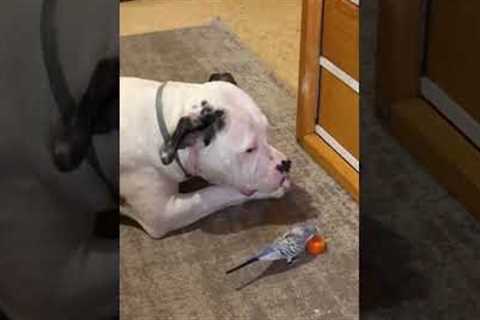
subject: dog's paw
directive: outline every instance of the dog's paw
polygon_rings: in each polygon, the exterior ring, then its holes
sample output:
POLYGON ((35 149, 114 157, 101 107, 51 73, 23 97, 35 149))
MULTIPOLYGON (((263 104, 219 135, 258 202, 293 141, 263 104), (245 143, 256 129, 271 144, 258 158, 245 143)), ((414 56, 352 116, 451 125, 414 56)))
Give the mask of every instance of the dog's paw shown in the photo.
POLYGON ((286 192, 290 189, 291 185, 290 180, 286 179, 282 185, 277 189, 274 191, 270 193, 262 193, 258 192, 252 196, 256 199, 278 199, 284 196, 286 192))

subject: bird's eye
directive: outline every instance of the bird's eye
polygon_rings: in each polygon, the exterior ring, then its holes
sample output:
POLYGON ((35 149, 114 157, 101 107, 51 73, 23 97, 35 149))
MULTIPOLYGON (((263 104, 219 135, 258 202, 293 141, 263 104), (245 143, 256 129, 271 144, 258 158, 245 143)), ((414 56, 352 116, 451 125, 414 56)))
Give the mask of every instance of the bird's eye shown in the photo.
POLYGON ((251 153, 255 151, 257 149, 254 147, 250 148, 249 148, 244 152, 248 153, 251 153))

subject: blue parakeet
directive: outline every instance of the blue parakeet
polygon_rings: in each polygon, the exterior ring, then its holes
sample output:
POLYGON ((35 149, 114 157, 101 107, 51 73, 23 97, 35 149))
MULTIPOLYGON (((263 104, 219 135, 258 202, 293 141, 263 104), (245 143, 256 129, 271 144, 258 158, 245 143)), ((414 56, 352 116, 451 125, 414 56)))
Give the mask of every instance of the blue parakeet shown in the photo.
POLYGON ((318 228, 315 226, 296 226, 275 240, 273 243, 266 247, 257 254, 247 260, 243 263, 225 272, 228 274, 244 267, 256 261, 271 261, 285 259, 288 264, 293 263, 299 255, 305 251, 307 242, 319 232, 318 228))

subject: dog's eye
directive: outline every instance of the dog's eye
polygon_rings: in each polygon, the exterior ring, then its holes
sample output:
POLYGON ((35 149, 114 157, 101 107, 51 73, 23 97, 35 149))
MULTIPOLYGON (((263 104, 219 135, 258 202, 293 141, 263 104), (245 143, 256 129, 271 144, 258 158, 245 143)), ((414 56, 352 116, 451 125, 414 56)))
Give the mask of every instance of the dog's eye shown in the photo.
POLYGON ((257 149, 254 147, 250 148, 249 148, 244 152, 248 153, 251 153, 255 151, 257 149))

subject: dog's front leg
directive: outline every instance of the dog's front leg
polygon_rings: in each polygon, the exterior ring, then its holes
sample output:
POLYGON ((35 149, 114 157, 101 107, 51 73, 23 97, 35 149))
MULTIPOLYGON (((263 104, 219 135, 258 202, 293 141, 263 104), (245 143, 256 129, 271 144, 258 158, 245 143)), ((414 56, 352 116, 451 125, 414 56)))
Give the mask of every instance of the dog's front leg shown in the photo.
POLYGON ((172 186, 172 181, 166 181, 154 168, 145 168, 141 170, 137 170, 132 173, 124 172, 121 178, 121 193, 125 195, 125 207, 123 213, 137 221, 152 238, 161 238, 169 232, 186 226, 214 212, 227 207, 240 204, 254 198, 245 196, 233 188, 220 186, 210 186, 191 193, 179 193, 172 186))
POLYGON ((280 188, 271 193, 257 193, 251 196, 246 196, 235 189, 223 186, 211 186, 192 193, 182 194, 175 194, 167 201, 167 207, 169 226, 170 230, 178 229, 191 224, 212 213, 225 208, 243 203, 252 200, 274 198, 281 198, 291 185, 288 179, 280 188))
POLYGON ((168 221, 169 229, 172 230, 178 229, 188 225, 212 213, 224 208, 240 204, 254 198, 247 197, 236 190, 232 188, 219 186, 211 186, 195 192, 183 194, 175 194, 169 199, 166 208, 166 213, 168 216, 168 221))

